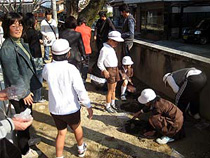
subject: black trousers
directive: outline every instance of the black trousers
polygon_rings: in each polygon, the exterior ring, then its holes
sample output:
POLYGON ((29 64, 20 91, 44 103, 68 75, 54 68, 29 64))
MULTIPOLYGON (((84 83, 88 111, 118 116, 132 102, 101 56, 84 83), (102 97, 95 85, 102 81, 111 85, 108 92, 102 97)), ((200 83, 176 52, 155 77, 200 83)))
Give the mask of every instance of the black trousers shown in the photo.
MULTIPOLYGON (((18 147, 20 150, 22 155, 25 155, 29 150, 28 140, 30 139, 30 135, 29 131, 30 125, 28 128, 23 131, 17 131, 17 137, 18 147)), ((11 102, 15 109, 15 112, 18 114, 25 110, 26 108, 30 108, 32 111, 32 106, 28 107, 30 106, 25 105, 23 99, 19 100, 21 101, 17 101, 11 100, 11 102)))
POLYGON ((100 51, 103 46, 104 41, 105 42, 107 42, 102 39, 97 37, 96 43, 98 51, 98 56, 100 52, 100 51))
POLYGON ((0 158, 21 158, 21 154, 18 148, 13 144, 5 138, 4 138, 0 140, 0 158))
POLYGON ((81 73, 84 84, 86 81, 89 68, 89 63, 90 55, 85 55, 86 57, 86 62, 85 62, 82 64, 81 73))
POLYGON ((199 113, 200 95, 200 93, 205 85, 207 80, 206 75, 203 73, 199 74, 201 75, 197 75, 189 76, 187 79, 188 81, 186 86, 178 102, 178 105, 177 105, 183 113, 184 114, 187 107, 190 102, 190 111, 193 115, 197 113, 199 113))

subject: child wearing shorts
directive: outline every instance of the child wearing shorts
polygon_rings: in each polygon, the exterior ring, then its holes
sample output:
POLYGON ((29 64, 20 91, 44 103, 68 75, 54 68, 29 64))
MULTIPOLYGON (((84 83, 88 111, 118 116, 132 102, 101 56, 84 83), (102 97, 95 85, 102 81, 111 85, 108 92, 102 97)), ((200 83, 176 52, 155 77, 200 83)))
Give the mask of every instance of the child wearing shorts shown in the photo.
POLYGON ((121 33, 117 31, 111 31, 108 35, 108 39, 107 43, 104 43, 102 49, 100 50, 100 54, 98 60, 97 65, 105 77, 107 81, 108 91, 106 97, 106 110, 110 113, 115 113, 116 106, 115 105, 115 91, 117 83, 120 79, 118 67, 118 61, 116 53, 114 49, 116 47, 117 47, 118 42, 122 42, 124 41, 121 37, 121 33))
POLYGON ((67 126, 68 124, 73 131, 77 142, 78 152, 78 157, 84 157, 87 149, 86 145, 83 141, 83 131, 80 122, 81 122, 80 115, 80 109, 81 107, 79 101, 86 106, 89 114, 89 119, 91 119, 93 115, 93 112, 91 107, 90 100, 84 86, 80 73, 74 65, 68 63, 68 59, 70 56, 70 49, 68 41, 64 39, 58 39, 53 43, 52 47, 52 51, 53 59, 52 63, 46 64, 43 70, 43 78, 47 81, 49 88, 48 94, 49 98, 49 110, 53 118, 58 131, 56 139, 56 158, 63 158, 63 151, 65 139, 65 136, 67 132, 67 126))

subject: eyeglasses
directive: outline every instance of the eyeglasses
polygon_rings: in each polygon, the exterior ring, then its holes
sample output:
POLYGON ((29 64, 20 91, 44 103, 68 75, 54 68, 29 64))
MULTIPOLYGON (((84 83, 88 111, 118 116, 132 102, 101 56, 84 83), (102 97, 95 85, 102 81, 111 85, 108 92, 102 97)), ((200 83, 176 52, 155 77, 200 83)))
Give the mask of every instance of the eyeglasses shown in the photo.
POLYGON ((10 27, 13 29, 22 29, 23 27, 23 25, 21 24, 12 24, 10 27))

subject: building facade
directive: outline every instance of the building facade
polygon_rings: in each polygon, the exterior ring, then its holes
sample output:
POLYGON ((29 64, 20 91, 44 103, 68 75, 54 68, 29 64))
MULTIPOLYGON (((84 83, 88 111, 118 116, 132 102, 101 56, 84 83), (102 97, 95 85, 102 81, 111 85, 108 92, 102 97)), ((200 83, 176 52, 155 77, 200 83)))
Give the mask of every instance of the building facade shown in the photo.
POLYGON ((210 17, 210 1, 208 0, 150 0, 114 0, 110 2, 113 7, 114 21, 115 25, 119 27, 122 25, 123 21, 118 10, 119 5, 123 3, 127 3, 130 7, 130 11, 134 16, 136 20, 136 30, 137 34, 139 33, 142 38, 152 39, 155 40, 166 39, 177 38, 181 37, 183 29, 187 27, 191 27, 195 25, 202 20, 210 17))

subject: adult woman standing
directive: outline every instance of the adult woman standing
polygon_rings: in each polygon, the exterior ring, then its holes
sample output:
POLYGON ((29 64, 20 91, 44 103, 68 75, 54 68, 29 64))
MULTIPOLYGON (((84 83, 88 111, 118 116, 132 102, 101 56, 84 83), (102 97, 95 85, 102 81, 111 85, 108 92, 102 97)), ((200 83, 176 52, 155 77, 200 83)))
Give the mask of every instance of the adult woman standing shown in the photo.
MULTIPOLYGON (((11 12, 6 14, 4 18, 3 23, 4 34, 5 40, 2 46, 0 53, 0 60, 3 72, 4 81, 7 88, 12 85, 17 86, 21 86, 26 92, 25 96, 18 101, 10 100, 14 107, 17 114, 23 111, 28 107, 32 109, 33 97, 32 90, 35 90, 41 87, 41 84, 36 76, 36 72, 29 49, 28 45, 25 44, 21 38, 23 30, 23 19, 21 15, 17 13, 11 12)), ((29 148, 28 141, 30 139, 29 128, 25 129, 27 130, 17 132, 18 142, 18 146, 24 158, 25 157, 31 157, 38 156, 37 152, 29 148)))

